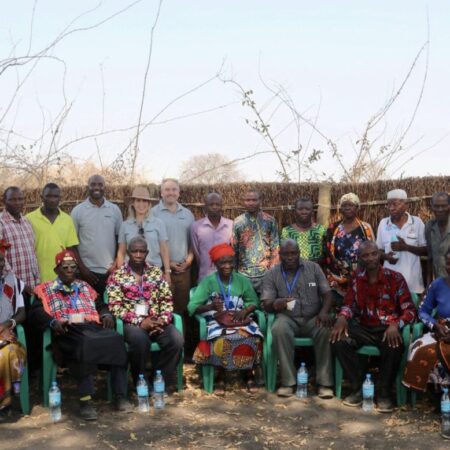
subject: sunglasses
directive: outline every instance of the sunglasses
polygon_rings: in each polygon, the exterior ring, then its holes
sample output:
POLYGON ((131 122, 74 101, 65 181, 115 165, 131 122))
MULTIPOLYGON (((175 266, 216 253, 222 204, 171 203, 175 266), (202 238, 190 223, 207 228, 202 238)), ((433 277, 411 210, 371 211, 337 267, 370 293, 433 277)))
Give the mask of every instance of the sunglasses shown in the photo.
POLYGON ((61 265, 61 269, 66 270, 70 269, 72 270, 76 270, 77 268, 77 264, 68 264, 66 265, 61 265))

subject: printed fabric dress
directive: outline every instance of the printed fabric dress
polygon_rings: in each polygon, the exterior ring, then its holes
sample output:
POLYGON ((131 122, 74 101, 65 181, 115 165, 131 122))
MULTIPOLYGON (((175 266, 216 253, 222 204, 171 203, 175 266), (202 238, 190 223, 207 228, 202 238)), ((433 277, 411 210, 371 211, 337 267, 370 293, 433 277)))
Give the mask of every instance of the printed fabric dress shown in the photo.
MULTIPOLYGON (((207 339, 199 342, 193 357, 195 364, 207 364, 221 367, 230 370, 248 370, 260 364, 261 358, 263 336, 257 324, 252 320, 248 325, 237 327, 223 327, 214 319, 215 311, 209 311, 201 314, 207 321, 207 339)), ((251 305, 259 306, 259 300, 249 280, 245 276, 233 271, 228 308, 229 310, 238 311, 251 305)), ((224 299, 218 280, 217 272, 206 276, 196 289, 188 305, 189 315, 194 315, 196 310, 199 306, 212 303, 214 298, 224 299)))
POLYGON ((331 289, 335 290, 340 296, 345 296, 348 287, 348 283, 351 275, 357 267, 359 247, 363 241, 370 240, 375 241, 375 236, 371 225, 365 222, 358 220, 358 226, 353 230, 348 233, 346 233, 342 222, 332 224, 327 230, 326 237, 324 243, 324 252, 325 256, 324 263, 324 271, 330 285, 331 289))

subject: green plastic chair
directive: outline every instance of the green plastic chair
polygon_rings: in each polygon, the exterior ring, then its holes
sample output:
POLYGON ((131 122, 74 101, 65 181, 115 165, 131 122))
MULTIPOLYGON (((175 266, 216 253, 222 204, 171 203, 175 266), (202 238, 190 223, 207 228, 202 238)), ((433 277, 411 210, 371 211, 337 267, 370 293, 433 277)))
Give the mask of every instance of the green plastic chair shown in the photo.
MULTIPOLYGON (((215 373, 213 365, 209 365, 203 364, 201 368, 202 372, 203 386, 205 392, 209 393, 213 393, 214 389, 214 377, 215 373)), ((206 340, 207 336, 207 325, 206 320, 203 316, 196 314, 195 317, 199 324, 199 336, 200 340, 206 340)), ((265 314, 259 310, 255 310, 257 321, 261 332, 265 335, 267 330, 265 314)), ((265 383, 267 383, 266 373, 266 369, 267 361, 265 356, 264 345, 263 346, 262 368, 265 380, 265 383)), ((190 298, 191 298, 196 289, 195 287, 190 290, 190 298)))
MULTIPOLYGON (((273 313, 268 314, 268 319, 266 339, 264 343, 264 347, 265 351, 267 364, 266 367, 266 380, 267 378, 266 387, 267 391, 271 392, 275 392, 276 385, 278 358, 275 348, 273 348, 273 344, 272 327, 275 320, 275 314, 273 313)), ((313 347, 314 343, 313 338, 305 338, 298 337, 294 338, 294 347, 313 347)))
MULTIPOLYGON (((183 373, 184 351, 183 352, 179 362, 177 366, 177 391, 183 391, 183 373)), ((181 335, 183 335, 183 321, 181 316, 177 314, 173 313, 173 321, 174 325, 181 335)), ((120 318, 116 318, 116 331, 123 336, 123 322, 120 318)), ((151 352, 157 352, 161 351, 161 347, 156 342, 152 342, 150 348, 151 352)), ((112 397, 112 393, 110 381, 110 377, 108 377, 108 395, 109 401, 112 397)), ((104 300, 105 304, 108 304, 108 298, 105 290, 104 296, 104 300)), ((126 347, 128 351, 128 345, 125 343, 126 347)), ((128 371, 129 374, 129 368, 128 371)))
MULTIPOLYGON (((402 331, 402 335, 404 347, 404 351, 399 369, 396 378, 396 389, 397 405, 402 406, 406 404, 407 398, 407 392, 406 388, 402 383, 403 372, 406 365, 410 342, 411 342, 411 325, 405 325, 402 331)), ((342 395, 342 388, 343 370, 338 358, 335 358, 335 389, 337 398, 341 399, 342 395)), ((375 346, 362 346, 357 352, 357 354, 367 356, 379 356, 380 354, 379 349, 375 346)), ((418 297, 415 293, 411 293, 412 299, 417 308, 418 297)))
MULTIPOLYGON (((21 377, 20 392, 20 402, 23 415, 28 415, 30 412, 29 387, 28 372, 28 366, 26 363, 21 377)), ((17 338, 18 342, 26 349, 27 348, 25 335, 24 331, 23 326, 19 324, 16 326, 17 338)))

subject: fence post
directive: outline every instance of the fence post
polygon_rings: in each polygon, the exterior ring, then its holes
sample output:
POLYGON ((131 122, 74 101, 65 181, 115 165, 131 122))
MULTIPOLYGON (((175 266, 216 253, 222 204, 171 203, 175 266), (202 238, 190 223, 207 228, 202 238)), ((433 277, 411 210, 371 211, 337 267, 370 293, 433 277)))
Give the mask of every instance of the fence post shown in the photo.
POLYGON ((321 224, 326 227, 329 225, 330 212, 331 208, 331 185, 328 183, 321 183, 319 186, 318 202, 317 217, 317 222, 321 224))

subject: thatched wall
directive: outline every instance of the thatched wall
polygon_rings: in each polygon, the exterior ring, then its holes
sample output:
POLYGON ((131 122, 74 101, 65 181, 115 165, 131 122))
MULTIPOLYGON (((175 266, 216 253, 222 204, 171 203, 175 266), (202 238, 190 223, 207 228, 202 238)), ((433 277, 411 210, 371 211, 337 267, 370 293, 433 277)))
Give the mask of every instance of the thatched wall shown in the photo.
MULTIPOLYGON (((317 203, 319 188, 319 183, 240 183, 234 184, 208 186, 204 185, 182 185, 180 201, 191 209, 197 218, 202 216, 202 207, 204 196, 209 192, 216 191, 222 193, 224 208, 224 215, 233 219, 242 212, 241 203, 241 197, 247 188, 255 187, 261 190, 264 196, 264 209, 275 216, 280 226, 290 223, 293 219, 292 206, 296 199, 302 197, 310 197, 317 203)), ((381 218, 386 217, 386 195, 389 190, 396 188, 406 189, 410 198, 409 210, 412 214, 419 215, 425 222, 430 217, 429 202, 433 193, 443 191, 450 192, 450 177, 427 177, 425 178, 410 178, 399 180, 391 180, 358 184, 334 183, 331 187, 332 220, 337 217, 336 205, 339 199, 344 193, 355 192, 359 196, 362 203, 360 213, 360 217, 375 227, 381 218)), ((86 186, 62 188, 62 206, 64 210, 69 211, 79 202, 86 198, 86 186)), ((132 188, 128 186, 112 186, 107 188, 107 197, 119 205, 125 213, 127 200, 131 192, 132 188)), ((26 191, 27 211, 36 208, 40 203, 40 192, 36 190, 26 191)), ((156 201, 159 197, 159 188, 155 185, 149 185, 151 195, 156 201)))

